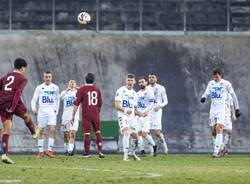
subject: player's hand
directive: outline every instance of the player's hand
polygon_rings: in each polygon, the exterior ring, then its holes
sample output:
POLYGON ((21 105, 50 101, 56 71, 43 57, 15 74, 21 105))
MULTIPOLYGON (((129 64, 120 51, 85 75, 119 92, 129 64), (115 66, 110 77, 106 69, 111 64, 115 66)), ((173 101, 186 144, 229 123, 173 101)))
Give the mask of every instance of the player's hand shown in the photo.
POLYGON ((160 110, 161 108, 161 106, 159 105, 155 107, 154 110, 156 112, 160 110))
POLYGON ((144 117, 148 116, 148 112, 143 112, 142 115, 142 117, 144 117))
POLYGON ((200 101, 201 103, 205 103, 206 99, 205 97, 202 97, 200 101))
POLYGON ((241 115, 241 114, 239 109, 236 109, 236 118, 240 117, 241 115))
POLYGON ((9 113, 13 113, 13 110, 7 108, 6 111, 9 113))
POLYGON ((125 113, 128 115, 132 114, 132 110, 125 110, 125 113))
POLYGON ((37 110, 32 110, 32 111, 36 116, 38 114, 37 110))

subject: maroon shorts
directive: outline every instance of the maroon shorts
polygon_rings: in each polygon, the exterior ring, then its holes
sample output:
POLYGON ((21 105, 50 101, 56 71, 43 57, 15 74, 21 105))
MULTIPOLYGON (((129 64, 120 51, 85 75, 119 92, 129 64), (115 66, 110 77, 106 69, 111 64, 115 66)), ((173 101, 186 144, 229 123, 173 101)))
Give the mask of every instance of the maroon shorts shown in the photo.
POLYGON ((20 100, 17 105, 15 111, 12 113, 7 112, 6 109, 7 108, 11 106, 7 103, 6 103, 2 105, 0 105, 0 113, 1 121, 3 122, 7 120, 11 120, 12 122, 13 116, 14 115, 16 115, 22 118, 24 115, 25 114, 27 113, 27 109, 23 102, 20 100))
POLYGON ((91 126, 93 126, 93 130, 96 132, 100 130, 100 118, 91 119, 89 118, 83 118, 82 121, 82 129, 84 133, 90 133, 91 131, 91 126))

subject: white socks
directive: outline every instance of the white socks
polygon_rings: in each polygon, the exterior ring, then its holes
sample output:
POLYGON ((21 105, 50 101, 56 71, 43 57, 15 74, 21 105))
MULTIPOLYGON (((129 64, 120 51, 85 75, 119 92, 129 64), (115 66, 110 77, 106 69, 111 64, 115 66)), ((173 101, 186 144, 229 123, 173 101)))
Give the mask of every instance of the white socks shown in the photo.
POLYGON ((145 138, 151 146, 155 146, 156 145, 151 135, 147 135, 145 138))
POLYGON ((67 152, 69 148, 69 143, 64 143, 65 152, 67 152))
POLYGON ((223 134, 221 133, 219 134, 217 134, 216 137, 214 149, 214 153, 217 154, 219 153, 220 148, 222 144, 223 138, 223 134))
POLYGON ((53 138, 49 138, 48 141, 48 151, 52 151, 52 147, 53 149, 55 139, 53 138))
POLYGON ((43 149, 44 139, 38 139, 38 150, 39 152, 43 152, 43 149))
POLYGON ((144 144, 143 137, 142 136, 138 136, 138 146, 140 151, 144 150, 144 144))
POLYGON ((130 136, 129 132, 125 132, 124 134, 123 132, 123 146, 124 156, 127 155, 128 155, 129 147, 129 140, 130 136))
POLYGON ((226 134, 224 138, 224 144, 227 148, 229 146, 231 139, 231 135, 227 133, 226 134))
POLYGON ((68 148, 68 152, 73 152, 74 146, 74 144, 70 143, 69 142, 68 148))

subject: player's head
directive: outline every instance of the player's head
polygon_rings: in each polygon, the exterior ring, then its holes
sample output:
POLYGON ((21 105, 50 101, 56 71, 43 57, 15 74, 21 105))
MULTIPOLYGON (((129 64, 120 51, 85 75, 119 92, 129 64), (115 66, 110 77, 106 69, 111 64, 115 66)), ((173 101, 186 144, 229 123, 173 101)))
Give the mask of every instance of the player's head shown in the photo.
POLYGON ((212 72, 212 77, 215 82, 219 82, 222 78, 223 74, 221 69, 219 68, 214 68, 212 72))
POLYGON ((86 83, 89 84, 93 84, 93 83, 95 80, 95 75, 92 73, 88 73, 85 78, 86 83))
POLYGON ((140 89, 145 89, 147 85, 147 81, 146 77, 142 76, 141 76, 139 77, 138 78, 138 82, 140 89))
POLYGON ((52 80, 52 72, 50 71, 45 71, 43 74, 45 84, 47 85, 51 84, 52 80))
POLYGON ((156 73, 151 72, 150 74, 149 72, 148 80, 151 85, 155 85, 157 82, 157 77, 156 73))
POLYGON ((126 80, 126 85, 128 89, 132 89, 134 84, 135 84, 135 78, 134 74, 128 74, 126 80))
POLYGON ((74 80, 69 80, 68 85, 69 88, 74 89, 76 88, 76 81, 74 80))
POLYGON ((17 58, 14 62, 14 66, 15 70, 17 70, 24 74, 26 70, 27 66, 27 62, 23 59, 21 58, 17 58))

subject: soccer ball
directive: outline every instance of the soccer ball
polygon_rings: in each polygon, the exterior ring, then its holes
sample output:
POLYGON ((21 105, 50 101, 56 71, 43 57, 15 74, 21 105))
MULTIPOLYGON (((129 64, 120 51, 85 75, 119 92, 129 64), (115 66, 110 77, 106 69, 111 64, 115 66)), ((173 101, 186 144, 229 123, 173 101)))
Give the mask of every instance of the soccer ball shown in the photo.
POLYGON ((81 24, 86 24, 90 22, 91 20, 91 16, 86 12, 82 12, 78 14, 78 22, 81 24))

